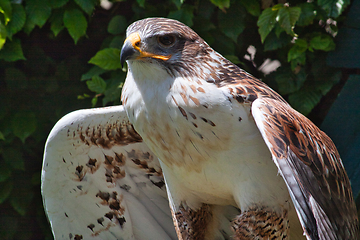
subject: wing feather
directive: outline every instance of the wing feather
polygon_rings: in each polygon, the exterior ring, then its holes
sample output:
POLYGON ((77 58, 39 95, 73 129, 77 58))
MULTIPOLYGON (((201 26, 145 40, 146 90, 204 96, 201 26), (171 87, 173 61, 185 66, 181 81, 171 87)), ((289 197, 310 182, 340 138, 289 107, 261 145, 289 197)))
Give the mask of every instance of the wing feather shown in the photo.
POLYGON ((75 111, 65 116, 55 125, 48 138, 45 148, 42 175, 42 191, 44 204, 54 235, 55 239, 177 239, 173 224, 161 168, 158 159, 148 148, 129 122, 123 107, 115 107, 75 111))
POLYGON ((319 239, 323 240, 336 239, 356 239, 358 231, 358 220, 356 214, 356 210, 349 180, 342 164, 341 159, 334 144, 328 136, 314 125, 311 121, 293 109, 285 102, 269 98, 259 98, 253 102, 251 110, 256 123, 270 151, 282 177, 285 181, 302 225, 308 239, 319 239))

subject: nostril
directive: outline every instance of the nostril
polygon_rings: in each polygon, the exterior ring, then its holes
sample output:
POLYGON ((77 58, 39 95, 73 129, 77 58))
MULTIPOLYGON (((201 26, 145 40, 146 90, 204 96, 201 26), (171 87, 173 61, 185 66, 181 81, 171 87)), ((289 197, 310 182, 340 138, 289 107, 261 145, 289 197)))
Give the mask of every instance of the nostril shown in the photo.
POLYGON ((137 41, 135 44, 136 47, 140 47, 140 41, 137 41))

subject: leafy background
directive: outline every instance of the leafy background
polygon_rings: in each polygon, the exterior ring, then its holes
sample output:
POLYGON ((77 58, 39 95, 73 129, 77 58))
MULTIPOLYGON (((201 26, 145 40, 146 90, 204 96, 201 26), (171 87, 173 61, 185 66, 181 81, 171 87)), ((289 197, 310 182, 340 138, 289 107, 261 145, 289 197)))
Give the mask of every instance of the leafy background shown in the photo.
MULTIPOLYGON (((346 29, 345 40, 359 29, 356 13, 351 15, 350 0, 279 1, 265 0, 150 0, 104 1, 92 0, 0 0, 0 214, 0 235, 2 239, 53 239, 43 210, 40 189, 42 154, 47 136, 55 122, 67 113, 77 109, 108 105, 120 104, 121 87, 126 75, 119 62, 120 49, 124 39, 126 27, 135 20, 153 16, 159 16, 177 19, 190 26, 216 50, 247 71, 264 81, 286 98, 292 106, 329 131, 342 154, 356 194, 360 190, 358 145, 360 141, 357 115, 353 111, 360 96, 355 89, 359 87, 359 64, 353 64, 352 55, 360 55, 359 44, 355 45, 353 52, 342 53, 347 43, 337 41, 342 29, 346 29), (348 65, 335 61, 342 57, 348 59, 348 65), (333 55, 329 61, 328 52, 333 55)), ((351 4, 358 9, 360 0, 356 0, 351 4)))

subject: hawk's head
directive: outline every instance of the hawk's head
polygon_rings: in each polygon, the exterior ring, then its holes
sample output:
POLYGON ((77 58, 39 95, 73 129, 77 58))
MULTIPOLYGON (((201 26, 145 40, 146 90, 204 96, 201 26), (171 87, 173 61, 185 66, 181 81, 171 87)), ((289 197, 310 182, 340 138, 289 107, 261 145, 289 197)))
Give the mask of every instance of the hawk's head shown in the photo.
POLYGON ((122 66, 127 59, 130 66, 133 62, 154 63, 163 66, 173 74, 181 71, 183 75, 185 73, 184 69, 189 69, 189 63, 195 63, 194 58, 203 57, 213 51, 198 34, 193 31, 192 29, 180 22, 175 20, 162 18, 148 18, 136 22, 130 25, 127 30, 127 37, 122 48, 120 61, 121 61, 122 66))

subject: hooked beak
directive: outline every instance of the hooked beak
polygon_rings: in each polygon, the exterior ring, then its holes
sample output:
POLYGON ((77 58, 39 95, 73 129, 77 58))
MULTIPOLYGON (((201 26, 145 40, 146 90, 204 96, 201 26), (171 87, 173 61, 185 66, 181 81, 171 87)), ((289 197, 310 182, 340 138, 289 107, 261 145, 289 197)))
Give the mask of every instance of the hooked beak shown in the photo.
POLYGON ((158 55, 144 51, 141 50, 141 39, 139 33, 136 32, 131 34, 125 39, 120 56, 120 62, 122 67, 127 59, 139 59, 148 57, 153 58, 160 59, 166 61, 171 58, 171 55, 166 56, 162 55, 158 55))

